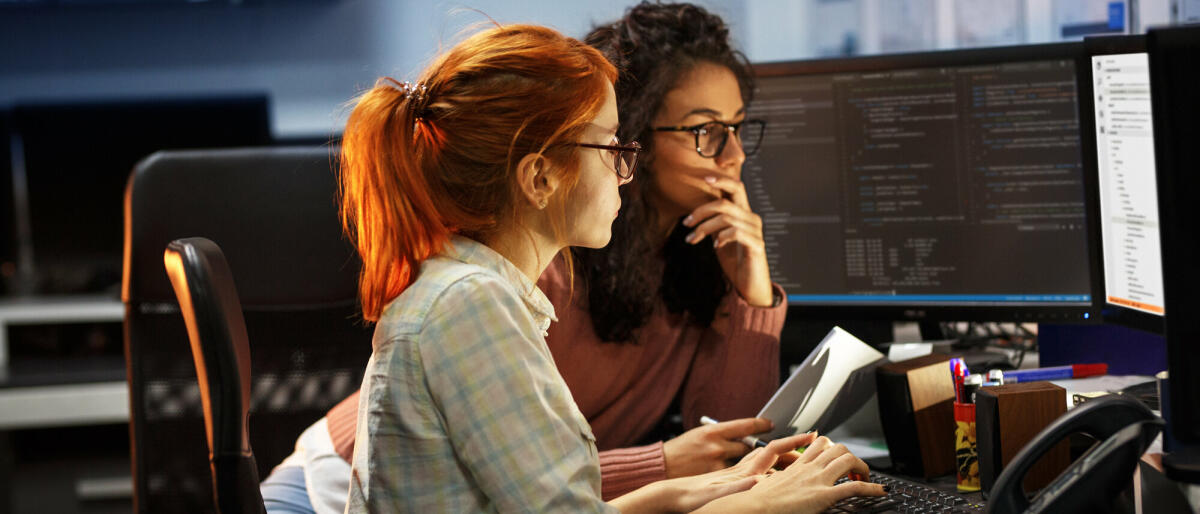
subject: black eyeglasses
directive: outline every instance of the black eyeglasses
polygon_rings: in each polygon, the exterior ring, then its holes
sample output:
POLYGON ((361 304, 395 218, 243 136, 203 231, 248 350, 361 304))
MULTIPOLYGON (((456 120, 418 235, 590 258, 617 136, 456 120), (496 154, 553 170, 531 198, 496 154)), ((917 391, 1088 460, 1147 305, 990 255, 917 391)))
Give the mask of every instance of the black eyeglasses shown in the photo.
POLYGON ((623 185, 627 183, 632 179, 637 161, 638 155, 641 150, 641 145, 635 141, 622 145, 607 145, 584 143, 571 143, 575 146, 609 151, 613 156, 613 168, 620 180, 618 185, 623 185))
POLYGON ((658 132, 673 131, 685 131, 694 133, 696 150, 702 157, 713 158, 721 154, 725 147, 730 133, 738 137, 742 145, 744 154, 748 157, 756 153, 759 148, 765 128, 766 121, 755 119, 751 119, 736 123, 727 123, 716 120, 690 126, 677 126, 655 127, 651 130, 658 132))

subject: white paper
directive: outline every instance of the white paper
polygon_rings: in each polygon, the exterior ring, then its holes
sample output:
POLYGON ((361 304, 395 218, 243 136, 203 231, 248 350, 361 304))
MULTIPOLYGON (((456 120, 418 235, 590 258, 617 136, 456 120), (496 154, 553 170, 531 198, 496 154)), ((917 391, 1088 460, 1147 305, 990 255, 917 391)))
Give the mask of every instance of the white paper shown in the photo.
POLYGON ((893 362, 898 362, 914 358, 931 354, 933 346, 931 343, 892 343, 888 349, 888 359, 893 362))
POLYGON ((834 327, 830 332, 780 388, 759 413, 758 417, 772 420, 776 428, 767 435, 766 439, 772 439, 811 430, 825 411, 833 402, 853 372, 883 358, 883 354, 839 327, 834 327))

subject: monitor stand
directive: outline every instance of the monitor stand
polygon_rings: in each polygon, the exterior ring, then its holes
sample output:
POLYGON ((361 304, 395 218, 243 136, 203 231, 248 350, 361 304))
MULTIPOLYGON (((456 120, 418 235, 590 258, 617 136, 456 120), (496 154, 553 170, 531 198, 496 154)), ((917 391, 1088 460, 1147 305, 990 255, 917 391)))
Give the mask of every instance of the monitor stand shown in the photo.
POLYGON ((1169 453, 1164 454, 1163 461, 1164 470, 1167 477, 1174 481, 1193 484, 1200 484, 1200 445, 1190 445, 1175 449, 1169 453))

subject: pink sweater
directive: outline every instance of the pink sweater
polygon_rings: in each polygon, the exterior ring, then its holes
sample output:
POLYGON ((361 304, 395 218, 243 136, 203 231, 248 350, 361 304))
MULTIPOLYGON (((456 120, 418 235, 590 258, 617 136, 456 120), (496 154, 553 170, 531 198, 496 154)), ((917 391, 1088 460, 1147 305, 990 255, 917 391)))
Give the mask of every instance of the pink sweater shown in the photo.
MULTIPOLYGON (((697 425, 702 414, 720 420, 754 416, 779 386, 779 337, 786 313, 786 303, 770 308, 755 308, 733 291, 719 305, 715 322, 708 328, 687 324, 684 316, 670 314, 661 300, 648 323, 639 330, 640 345, 601 343, 592 326, 582 286, 578 280, 571 299, 564 261, 556 259, 537 282, 553 304, 559 321, 550 327, 547 342, 559 370, 580 409, 592 426, 600 453, 603 497, 607 500, 667 476, 661 441, 647 446, 632 447, 658 424, 677 395, 681 394, 683 422, 688 430, 697 425)), ((358 393, 329 410, 327 422, 336 451, 349 462, 353 451, 358 393)))

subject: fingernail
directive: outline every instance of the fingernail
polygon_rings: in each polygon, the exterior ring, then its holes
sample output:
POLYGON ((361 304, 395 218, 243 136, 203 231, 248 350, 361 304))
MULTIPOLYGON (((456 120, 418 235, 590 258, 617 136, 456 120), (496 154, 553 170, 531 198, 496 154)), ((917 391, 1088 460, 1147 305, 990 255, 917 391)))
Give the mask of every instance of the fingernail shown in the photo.
POLYGON ((691 232, 693 233, 689 233, 685 238, 685 241, 689 243, 693 243, 697 236, 696 232, 691 232))
POLYGON ((692 215, 688 215, 683 221, 682 223, 686 226, 690 227, 694 220, 693 216, 692 215))
POLYGON ((717 181, 716 177, 709 176, 704 179, 707 183, 712 184, 713 184, 717 181))

